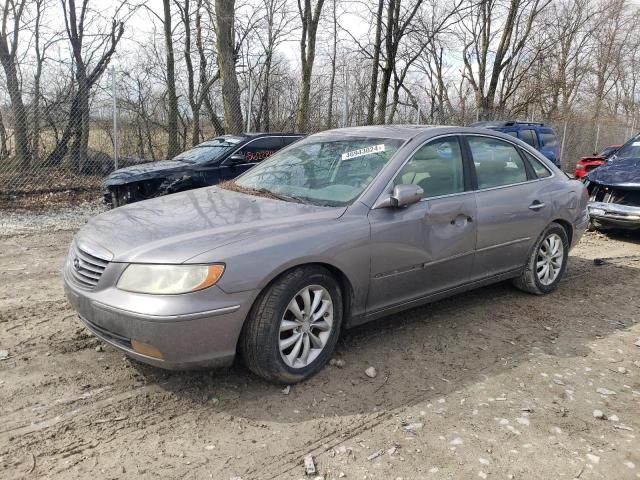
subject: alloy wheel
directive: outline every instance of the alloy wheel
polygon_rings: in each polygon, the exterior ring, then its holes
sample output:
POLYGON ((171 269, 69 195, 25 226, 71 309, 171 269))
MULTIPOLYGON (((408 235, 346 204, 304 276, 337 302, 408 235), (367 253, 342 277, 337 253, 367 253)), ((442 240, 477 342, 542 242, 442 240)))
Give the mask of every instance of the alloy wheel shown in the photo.
POLYGON ((536 267, 537 276, 540 283, 546 286, 553 284, 558 277, 560 273, 564 259, 564 248, 562 240, 558 234, 553 233, 545 238, 540 245, 537 256, 536 267))
POLYGON ((330 337, 333 326, 333 302, 327 289, 319 285, 310 285, 300 290, 289 302, 281 319, 279 333, 279 346, 281 357, 290 368, 304 368, 313 362, 324 349, 330 337))

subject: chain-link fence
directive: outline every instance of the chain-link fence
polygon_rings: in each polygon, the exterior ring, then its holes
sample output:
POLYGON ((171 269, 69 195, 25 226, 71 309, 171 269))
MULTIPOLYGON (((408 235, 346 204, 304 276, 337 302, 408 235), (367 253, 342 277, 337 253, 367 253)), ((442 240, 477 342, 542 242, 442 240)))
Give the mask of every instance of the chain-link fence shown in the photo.
MULTIPOLYGON (((95 199, 104 178, 115 169, 166 159, 172 141, 170 112, 164 88, 152 88, 139 77, 127 72, 112 71, 101 79, 99 85, 84 97, 71 90, 54 101, 24 105, 25 118, 17 119, 9 101, 0 108, 0 201, 33 194, 46 195, 79 192, 95 199)), ((299 79, 292 75, 282 75, 270 85, 270 91, 265 95, 264 83, 256 88, 256 81, 248 74, 239 76, 239 118, 228 119, 220 87, 216 84, 195 104, 180 97, 173 132, 176 152, 187 150, 194 145, 223 133, 229 124, 241 124, 244 131, 296 132, 299 97, 299 79)), ((366 77, 336 75, 332 82, 328 82, 323 72, 318 77, 326 81, 317 81, 310 97, 307 127, 303 133, 311 133, 337 127, 367 125, 366 77)), ((562 145, 562 167, 571 173, 578 157, 599 151, 604 146, 623 143, 633 132, 634 126, 621 119, 602 118, 597 121, 576 115, 569 118, 540 118, 533 115, 529 120, 542 121, 554 128, 562 145)), ((435 112, 427 97, 421 98, 417 91, 408 95, 414 102, 392 100, 386 112, 387 123, 400 124, 418 123, 469 124, 477 119, 476 109, 470 108, 445 113, 435 112)))

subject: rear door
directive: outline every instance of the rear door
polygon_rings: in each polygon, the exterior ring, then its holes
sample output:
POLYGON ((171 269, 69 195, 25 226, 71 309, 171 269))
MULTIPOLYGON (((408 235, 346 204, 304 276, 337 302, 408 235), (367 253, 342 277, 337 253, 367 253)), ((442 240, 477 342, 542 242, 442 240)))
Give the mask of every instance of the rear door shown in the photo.
POLYGON ((511 143, 494 137, 470 135, 464 137, 474 165, 474 182, 477 187, 476 197, 477 213, 477 238, 475 258, 472 275, 475 280, 522 268, 530 248, 548 222, 548 218, 551 208, 549 194, 545 192, 546 181, 539 180, 519 147, 511 143))
POLYGON ((464 172, 470 168, 463 161, 461 145, 457 136, 448 136, 428 142, 417 150, 394 179, 394 184, 417 184, 424 189, 423 200, 405 208, 383 208, 371 210, 369 214, 372 247, 371 260, 371 276, 367 310, 372 313, 393 305, 407 302, 424 296, 451 288, 467 281, 471 271, 476 240, 475 203, 469 176, 464 172))

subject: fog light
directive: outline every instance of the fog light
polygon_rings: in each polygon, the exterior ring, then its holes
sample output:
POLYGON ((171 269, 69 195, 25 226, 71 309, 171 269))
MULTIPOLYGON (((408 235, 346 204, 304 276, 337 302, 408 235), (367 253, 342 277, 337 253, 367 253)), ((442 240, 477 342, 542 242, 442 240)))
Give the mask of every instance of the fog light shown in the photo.
POLYGON ((150 357, 159 359, 163 359, 163 356, 160 350, 156 347, 152 345, 135 340, 131 340, 131 344, 134 351, 143 355, 150 357))

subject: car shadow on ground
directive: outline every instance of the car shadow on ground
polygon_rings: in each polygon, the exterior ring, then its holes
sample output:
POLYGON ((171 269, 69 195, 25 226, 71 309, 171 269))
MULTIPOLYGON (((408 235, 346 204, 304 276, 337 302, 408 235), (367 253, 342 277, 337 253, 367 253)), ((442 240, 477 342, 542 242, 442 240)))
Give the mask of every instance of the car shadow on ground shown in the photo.
POLYGON ((608 318, 607 305, 621 300, 630 287, 640 281, 640 262, 636 268, 613 263, 597 266, 590 259, 571 257, 569 268, 557 292, 547 296, 536 296, 517 291, 508 281, 486 287, 381 319, 343 333, 334 356, 345 361, 345 367, 327 366, 314 377, 287 390, 280 386, 270 384, 251 374, 239 363, 228 369, 196 372, 168 372, 132 361, 138 378, 148 384, 153 383, 200 408, 203 414, 212 409, 252 420, 288 423, 329 417, 376 413, 434 399, 512 369, 539 356, 550 355, 561 357, 587 356, 591 342, 633 325, 633 308, 630 304, 628 318, 608 318), (370 365, 376 368, 378 376, 369 379, 364 372, 370 365))

